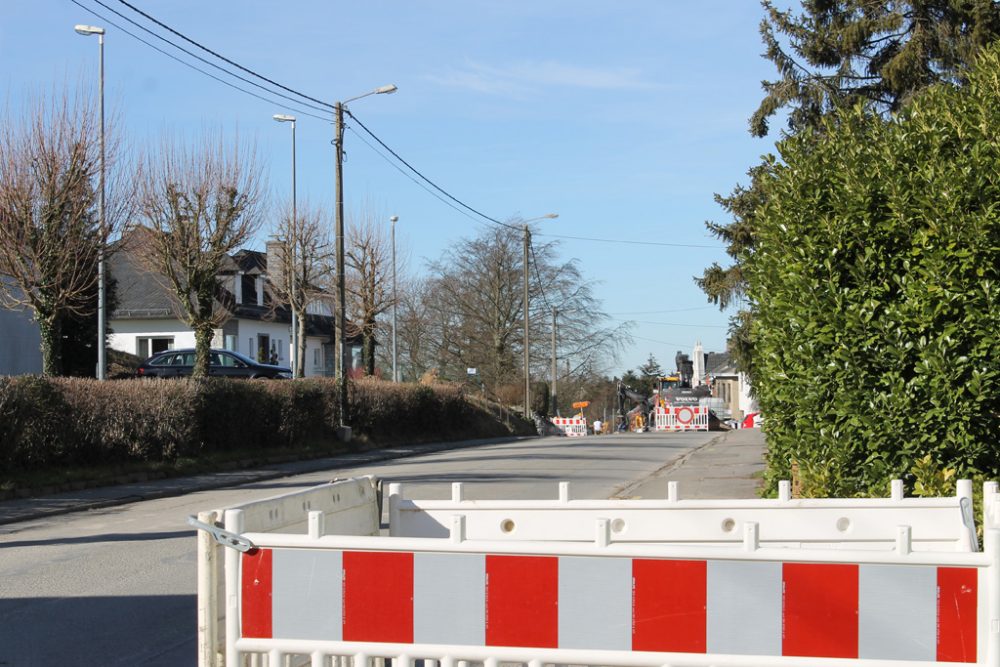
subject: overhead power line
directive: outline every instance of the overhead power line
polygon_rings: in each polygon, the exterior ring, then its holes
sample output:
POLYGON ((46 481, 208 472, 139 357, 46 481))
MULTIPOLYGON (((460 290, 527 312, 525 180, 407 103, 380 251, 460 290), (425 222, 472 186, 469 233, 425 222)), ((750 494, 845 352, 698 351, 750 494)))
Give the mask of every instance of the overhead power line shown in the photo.
MULTIPOLYGON (((300 98, 296 99, 250 80, 202 57, 151 30, 107 5, 101 0, 91 0, 97 4, 174 48, 228 75, 273 95, 317 111, 335 110, 335 104, 314 97, 283 84, 235 61, 202 44, 140 9, 126 0, 116 0, 122 5, 164 30, 202 51, 249 75, 300 98)), ((366 126, 346 107, 343 111, 371 138, 418 179, 431 188, 420 186, 425 190, 450 207, 478 222, 470 213, 492 224, 519 231, 519 227, 496 219, 467 204, 450 193, 426 176, 401 156, 366 126)), ((175 56, 133 33, 76 0, 70 1, 96 16, 142 43, 186 66, 234 89, 266 102, 286 107, 305 116, 331 122, 330 118, 319 116, 260 95, 227 81, 175 56)), ((720 250, 721 246, 717 245, 676 243, 656 241, 584 237, 546 233, 537 234, 552 238, 579 241, 659 247, 698 248, 720 250)), ((388 162, 387 158, 366 141, 366 145, 388 162)), ((392 165, 409 178, 398 166, 392 165)))
POLYGON ((271 94, 320 112, 327 112, 326 108, 307 103, 294 97, 273 90, 252 80, 234 73, 219 65, 203 57, 198 55, 153 31, 104 3, 100 0, 90 0, 97 4, 150 35, 195 59, 228 75, 271 94))
POLYGON ((502 222, 479 211, 466 204, 449 193, 425 176, 418 170, 400 156, 368 128, 352 113, 345 108, 345 113, 351 117, 366 133, 380 145, 421 179, 445 196, 469 211, 492 223, 512 229, 520 231, 517 226, 502 222))
POLYGON ((214 51, 174 29, 139 9, 125 0, 118 0, 118 2, 155 24, 203 51, 259 79, 300 97, 333 110, 334 105, 300 92, 262 75, 214 51))
POLYGON ((162 49, 123 27, 99 12, 82 4, 76 0, 69 0, 74 4, 141 43, 149 47, 171 59, 216 81, 236 90, 268 103, 288 108, 300 114, 328 122, 332 120, 308 112, 299 108, 288 105, 287 103, 268 98, 218 77, 162 49))

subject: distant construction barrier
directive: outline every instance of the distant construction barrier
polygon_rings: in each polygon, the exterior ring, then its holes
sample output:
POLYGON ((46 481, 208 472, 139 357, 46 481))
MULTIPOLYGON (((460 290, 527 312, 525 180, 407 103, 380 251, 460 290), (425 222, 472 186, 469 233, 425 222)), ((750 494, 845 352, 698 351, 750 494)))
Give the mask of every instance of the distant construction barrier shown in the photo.
POLYGON ((572 418, 565 418, 553 417, 550 422, 559 429, 565 436, 572 437, 581 437, 587 435, 587 423, 585 418, 578 417, 572 418))
POLYGON ((667 406, 655 408, 653 427, 654 431, 709 431, 709 408, 696 406, 667 406))

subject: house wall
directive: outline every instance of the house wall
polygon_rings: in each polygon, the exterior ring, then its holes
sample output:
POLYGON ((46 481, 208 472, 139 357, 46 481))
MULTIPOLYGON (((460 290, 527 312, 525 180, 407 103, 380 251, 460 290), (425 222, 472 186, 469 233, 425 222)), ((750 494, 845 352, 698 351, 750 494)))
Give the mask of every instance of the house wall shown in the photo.
POLYGON ((139 347, 139 338, 172 338, 173 342, 169 349, 175 349, 191 347, 195 345, 194 333, 177 319, 114 319, 109 321, 109 326, 115 332, 109 335, 108 339, 110 348, 133 354, 141 355, 139 347))
POLYGON ((38 327, 31 319, 30 311, 13 311, 0 308, 0 375, 40 374, 42 370, 41 341, 38 327))
POLYGON ((739 373, 739 406, 744 415, 753 412, 758 412, 759 408, 756 400, 750 396, 750 384, 744 373, 739 373))
MULTIPOLYGON (((270 359, 258 359, 258 345, 261 335, 267 335, 275 347, 279 365, 291 366, 290 324, 286 323, 233 318, 226 322, 223 328, 216 330, 211 346, 218 348, 228 348, 227 342, 234 342, 233 349, 254 359, 268 363, 270 359)), ((151 319, 111 320, 110 325, 115 332, 109 336, 109 347, 133 354, 139 354, 139 338, 173 337, 172 349, 195 347, 194 333, 179 320, 151 319)), ((307 337, 304 371, 306 377, 325 375, 325 362, 322 337, 307 337)))

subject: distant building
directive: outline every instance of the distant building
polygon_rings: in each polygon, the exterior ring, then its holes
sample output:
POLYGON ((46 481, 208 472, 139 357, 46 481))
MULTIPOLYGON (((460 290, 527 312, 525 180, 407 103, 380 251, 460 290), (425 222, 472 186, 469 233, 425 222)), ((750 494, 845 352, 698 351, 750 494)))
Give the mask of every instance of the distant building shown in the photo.
POLYGON ((692 363, 695 372, 691 386, 710 385, 713 398, 720 400, 720 412, 741 421, 746 414, 758 411, 755 399, 750 396, 750 384, 745 374, 737 370, 728 352, 704 352, 701 343, 697 342, 694 348, 692 363))
MULTIPOLYGON (((211 346, 237 351, 263 363, 274 361, 286 366, 291 364, 291 313, 286 306, 276 304, 268 273, 269 253, 241 250, 226 257, 219 275, 220 290, 217 298, 220 306, 230 310, 231 316, 215 333, 211 346)), ((115 253, 110 261, 110 271, 117 281, 117 307, 108 319, 114 333, 109 336, 109 347, 145 358, 160 351, 195 346, 194 332, 181 319, 175 299, 161 277, 146 270, 134 253, 125 250, 115 253)), ((304 376, 331 376, 335 374, 333 345, 334 317, 328 302, 310 304, 305 325, 306 344, 304 376)), ((361 341, 348 324, 349 372, 361 367, 361 341)), ((271 262, 276 264, 280 261, 272 253, 271 262)))
MULTIPOLYGON (((32 310, 11 310, 0 308, 0 375, 40 374, 42 370, 41 339, 38 325, 32 320, 32 310)), ((9 284, 9 278, 0 278, 9 284)))

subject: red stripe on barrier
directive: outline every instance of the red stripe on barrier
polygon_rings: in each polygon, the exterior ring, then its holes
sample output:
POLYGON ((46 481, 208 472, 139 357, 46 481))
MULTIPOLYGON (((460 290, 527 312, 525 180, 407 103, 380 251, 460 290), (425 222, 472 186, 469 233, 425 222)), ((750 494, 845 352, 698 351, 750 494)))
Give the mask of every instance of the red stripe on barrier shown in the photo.
POLYGON ((633 611, 632 650, 706 653, 706 620, 707 566, 705 561, 653 560, 633 559, 633 611))
POLYGON ((782 656, 858 658, 858 566, 853 564, 816 564, 784 563, 783 568, 783 605, 782 656))
POLYGON ((973 568, 958 568, 938 567, 937 572, 937 610, 938 614, 937 637, 937 660, 943 662, 977 662, 977 596, 978 571, 973 568))
POLYGON ((486 555, 486 645, 549 648, 558 648, 558 558, 552 557, 486 555))
POLYGON ((348 641, 360 641, 406 643, 413 643, 413 553, 359 552, 344 551, 343 556, 344 589, 343 594, 343 640, 348 641))
POLYGON ((243 637, 254 638, 272 638, 272 549, 260 549, 250 553, 244 553, 242 561, 241 632, 243 637))

